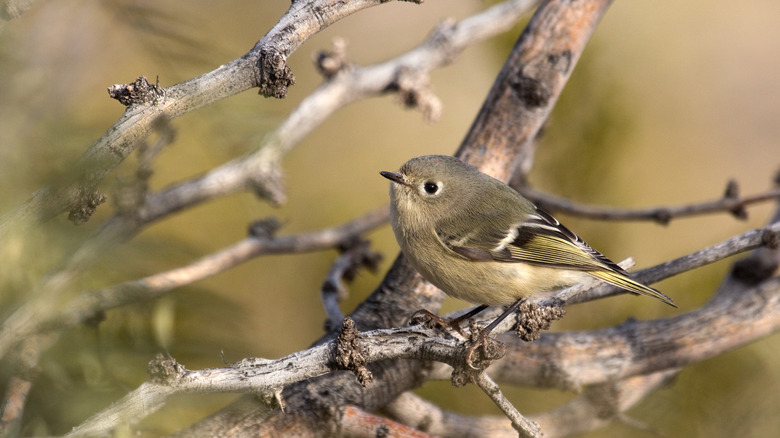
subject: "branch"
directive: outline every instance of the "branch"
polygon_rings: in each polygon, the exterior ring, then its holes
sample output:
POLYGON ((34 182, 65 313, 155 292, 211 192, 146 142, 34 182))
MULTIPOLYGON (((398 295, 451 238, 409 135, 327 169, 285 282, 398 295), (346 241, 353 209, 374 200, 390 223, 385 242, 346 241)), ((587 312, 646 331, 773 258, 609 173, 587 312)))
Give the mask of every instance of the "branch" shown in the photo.
MULTIPOLYGON (((410 392, 404 392, 384 407, 385 412, 391 417, 402 423, 420 430, 424 430, 436 436, 482 436, 500 438, 516 438, 519 434, 512 426, 510 421, 504 416, 488 416, 472 417, 458 414, 445 410, 434 404, 410 392)), ((543 429, 546 437, 548 436, 547 431, 543 429)))
POLYGON ((538 422, 546 437, 562 437, 582 434, 600 429, 608 425, 616 419, 626 422, 636 427, 647 429, 647 427, 626 417, 624 413, 660 387, 667 384, 678 374, 679 370, 671 369, 651 374, 635 376, 621 381, 607 383, 587 388, 582 394, 565 404, 551 411, 531 416, 534 421, 538 422))
POLYGON ((431 435, 390 420, 386 418, 375 415, 353 406, 348 406, 342 409, 343 413, 339 416, 340 422, 338 428, 341 436, 345 436, 353 438, 398 437, 413 438, 435 438, 431 435))
POLYGON ((731 181, 723 197, 715 200, 676 206, 666 206, 632 210, 607 208, 575 203, 567 199, 541 192, 525 184, 514 186, 519 192, 536 203, 543 209, 552 212, 559 212, 592 219, 620 221, 629 221, 652 220, 664 225, 668 224, 672 219, 721 212, 728 212, 740 219, 747 219, 746 207, 754 204, 780 198, 780 189, 775 189, 749 196, 740 197, 735 183, 731 181))
POLYGON ((381 254, 370 251, 369 242, 361 240, 357 241, 345 242, 340 248, 342 253, 332 266, 321 289, 321 299, 327 316, 325 326, 327 333, 336 330, 344 319, 338 303, 348 298, 348 292, 342 280, 353 281, 358 270, 363 267, 375 272, 381 259, 381 254))
MULTIPOLYGON (((603 384, 636 376, 677 368, 700 361, 759 339, 780 329, 780 277, 740 293, 735 302, 713 305, 669 319, 640 322, 631 321, 618 327, 591 332, 546 333, 535 343, 522 343, 503 338, 508 347, 507 357, 490 367, 488 372, 499 380, 532 386, 577 389, 584 385, 603 384)), ((335 371, 351 360, 340 359, 341 355, 360 356, 364 364, 401 358, 443 362, 456 367, 465 367, 462 341, 451 337, 442 337, 437 330, 414 326, 396 329, 382 329, 357 334, 354 342, 344 346, 336 339, 277 360, 245 359, 227 368, 191 371, 171 359, 157 358, 150 364, 151 379, 103 412, 93 417, 75 429, 69 436, 80 436, 104 433, 123 423, 139 421, 163 406, 167 399, 179 393, 250 392, 276 399, 282 388, 296 382, 335 371)), ((478 381, 504 410, 509 410, 490 381, 478 381)), ((512 420, 517 424, 524 422, 517 413, 512 420)), ((533 437, 532 430, 523 428, 533 437)))
POLYGON ((525 13, 536 4, 538 0, 512 0, 492 7, 481 13, 456 23, 443 23, 421 45, 407 53, 384 63, 366 67, 344 66, 328 77, 327 81, 305 98, 283 123, 266 137, 254 152, 215 168, 200 177, 174 185, 148 198, 139 220, 147 223, 171 213, 207 200, 249 188, 275 203, 283 202, 285 197, 277 168, 281 157, 336 111, 352 102, 393 92, 413 92, 401 84, 417 83, 431 71, 453 62, 455 56, 469 46, 508 30, 525 13))
MULTIPOLYGON (((780 236, 780 222, 775 222, 765 228, 752 230, 726 240, 720 243, 688 255, 634 273, 633 278, 645 284, 652 284, 675 275, 718 261, 739 253, 756 249, 765 246, 776 247, 776 243, 780 236)), ((581 294, 577 293, 563 293, 557 299, 568 304, 575 304, 587 300, 591 300, 626 293, 625 291, 613 286, 605 284, 581 294)), ((545 305, 552 305, 559 301, 553 300, 539 303, 545 305)))
MULTIPOLYGON (((460 149, 459 156, 484 171, 505 181, 519 163, 530 163, 533 142, 550 112, 597 22, 610 2, 599 0, 574 3, 562 0, 549 0, 538 9, 518 41, 460 149)), ((330 430, 334 422, 332 406, 355 405, 369 411, 382 407, 396 395, 420 384, 419 375, 427 366, 422 363, 394 360, 373 364, 374 384, 364 388, 340 372, 292 385, 285 389, 286 414, 276 411, 268 416, 248 420, 228 408, 187 429, 189 436, 205 436, 210 431, 223 428, 240 420, 241 427, 230 429, 233 436, 257 435, 258 429, 270 434, 293 430, 299 433, 323 434, 330 430)), ((360 330, 402 325, 414 311, 423 308, 437 310, 443 295, 427 283, 400 256, 376 291, 350 315, 360 330)), ((324 342, 334 335, 329 333, 317 342, 324 342)))
POLYGON ((250 237, 229 247, 202 258, 189 265, 136 280, 126 282, 97 291, 81 293, 62 309, 61 305, 55 306, 45 297, 27 302, 4 321, 0 333, 0 357, 4 356, 14 345, 42 331, 61 331, 72 328, 110 309, 158 297, 170 290, 195 282, 224 271, 258 256, 274 254, 310 252, 335 247, 388 221, 388 209, 384 207, 338 227, 293 236, 271 237, 250 237))
MULTIPOLYGON (((605 427, 616 419, 626 420, 623 413, 641 401, 649 394, 665 384, 678 373, 678 370, 668 370, 648 375, 631 377, 627 379, 587 388, 583 393, 560 407, 547 412, 529 415, 529 419, 538 424, 545 437, 562 437, 582 434, 605 427)), ((438 436, 483 436, 495 438, 517 438, 517 431, 512 428, 511 423, 506 417, 492 416, 471 417, 450 412, 411 393, 404 393, 384 408, 390 417, 402 423, 438 436)))
POLYGON ((514 428, 517 430, 521 437, 541 437, 542 435, 538 425, 524 417, 509 401, 501 392, 499 386, 485 373, 483 372, 478 374, 475 382, 494 402, 510 420, 514 428))
MULTIPOLYGON (((630 321, 618 327, 590 332, 546 333, 535 343, 519 342, 514 336, 501 338, 507 346, 507 357, 491 366, 488 372, 498 380, 531 386, 578 390, 583 386, 601 384, 680 367, 709 358, 753 341, 780 329, 780 278, 774 278, 739 293, 732 301, 716 300, 698 310, 669 319, 642 322, 630 321)), ((175 377, 161 380, 153 374, 151 380, 104 412, 95 416, 74 430, 74 434, 90 434, 108 430, 131 419, 138 421, 161 407, 167 398, 182 392, 245 392, 276 394, 285 386, 304 379, 325 374, 340 368, 348 368, 357 373, 366 373, 365 366, 373 362, 402 358, 446 363, 464 369, 462 341, 451 337, 442 338, 438 331, 417 327, 377 330, 353 335, 348 346, 339 338, 278 360, 246 359, 226 369, 191 371, 173 362, 156 368, 173 370, 175 377), (354 357, 359 357, 362 363, 356 364, 354 357)), ((713 261, 705 249, 687 257, 713 261)), ((487 393, 501 401, 490 382, 482 380, 487 393)), ((516 425, 523 421, 516 417, 516 425)))
POLYGON ((151 131, 156 120, 161 116, 171 120, 212 103, 257 86, 264 96, 285 97, 288 87, 295 82, 285 60, 304 42, 324 28, 349 15, 363 9, 384 3, 384 0, 357 0, 346 2, 333 2, 325 0, 293 1, 288 10, 275 26, 245 55, 198 77, 166 88, 155 89, 155 98, 129 106, 117 122, 81 156, 69 181, 59 188, 51 187, 42 188, 16 209, 0 217, 0 242, 10 230, 16 231, 18 226, 33 226, 65 211, 80 208, 84 199, 95 199, 97 184, 128 156, 151 131))

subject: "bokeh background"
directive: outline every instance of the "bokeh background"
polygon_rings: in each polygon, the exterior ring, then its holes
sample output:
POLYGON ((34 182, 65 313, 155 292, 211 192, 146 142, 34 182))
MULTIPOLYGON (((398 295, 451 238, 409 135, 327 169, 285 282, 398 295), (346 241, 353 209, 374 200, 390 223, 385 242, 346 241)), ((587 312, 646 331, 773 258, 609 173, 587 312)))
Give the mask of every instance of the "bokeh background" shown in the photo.
MULTIPOLYGON (((709 2, 615 2, 597 30, 548 125, 531 178, 536 187, 580 202, 625 207, 672 205, 717 198, 732 177, 747 195, 769 189, 780 164, 780 26, 780 3, 764 0, 742 3, 717 0, 709 2)), ((144 75, 166 87, 213 69, 247 52, 285 11, 288 0, 159 2, 119 0, 58 2, 38 0, 20 19, 7 23, 0 36, 0 212, 15 207, 43 185, 53 183, 83 151, 119 118, 124 107, 107 97, 106 87, 144 75)), ((324 314, 319 301, 319 287, 337 253, 323 253, 260 258, 156 300, 112 311, 101 325, 72 331, 44 357, 25 415, 23 435, 60 434, 146 380, 146 363, 158 352, 168 352, 189 368, 215 367, 250 356, 277 358, 305 348, 322 333, 324 314)), ((427 125, 418 112, 406 110, 392 97, 370 99, 345 107, 301 143, 283 161, 290 202, 274 209, 247 193, 204 204, 156 224, 110 254, 80 280, 74 293, 174 268, 244 238, 248 222, 271 215, 283 220, 286 235, 335 225, 387 203, 387 182, 376 172, 396 169, 411 156, 432 153, 452 154, 467 131, 520 29, 468 49, 454 64, 432 73, 432 87, 445 105, 441 121, 427 125)), ((430 0, 421 5, 390 3, 349 16, 304 44, 288 61, 298 80, 285 100, 264 99, 251 90, 172 121, 178 138, 156 159, 153 189, 196 175, 251 150, 321 81, 310 60, 336 36, 347 39, 349 59, 362 65, 384 61, 416 46, 444 17, 463 18, 490 4, 472 0, 430 0)), ((773 436, 780 427, 780 356, 777 335, 685 369, 672 385, 653 394, 628 413, 650 427, 648 431, 617 423, 592 436, 706 436, 773 436)), ((691 252, 766 223, 774 205, 751 207, 748 221, 739 221, 726 214, 676 220, 669 224, 596 222, 559 216, 594 246, 617 261, 632 255, 642 268, 691 252)), ((26 299, 26 294, 113 211, 109 200, 89 223, 76 227, 59 216, 31 236, 20 236, 0 249, 0 314, 4 317, 26 299)), ((610 326, 631 318, 661 318, 679 312, 660 303, 624 296, 572 308, 554 330, 580 330, 610 326)), ((229 403, 235 395, 182 397, 141 425, 152 436, 176 430, 229 403)), ((705 302, 728 269, 731 259, 657 284, 687 312, 705 302)), ((448 382, 429 382, 418 393, 462 414, 500 414, 475 387, 452 388, 448 382)), ((399 251, 388 226, 369 235, 375 248, 386 256, 379 274, 361 273, 342 308, 347 313, 370 293, 399 251)), ((554 407, 573 396, 559 392, 504 388, 521 412, 533 413, 554 407)), ((130 178, 137 162, 134 156, 107 178, 102 188, 109 194, 130 178)), ((444 310, 453 310, 466 304, 447 300, 444 310)), ((0 370, 3 385, 10 370, 0 370)))

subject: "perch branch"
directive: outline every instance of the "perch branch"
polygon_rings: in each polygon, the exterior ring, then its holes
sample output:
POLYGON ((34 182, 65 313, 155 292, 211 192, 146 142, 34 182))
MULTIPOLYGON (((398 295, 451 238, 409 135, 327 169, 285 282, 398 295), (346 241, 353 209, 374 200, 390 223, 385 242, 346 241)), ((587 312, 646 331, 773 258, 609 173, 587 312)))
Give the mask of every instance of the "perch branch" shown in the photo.
MULTIPOLYGON (((620 326, 592 332, 546 333, 535 343, 512 342, 512 338, 501 338, 508 346, 508 356, 489 367, 490 374, 499 380, 539 387, 578 389, 585 385, 603 384, 639 375, 677 368, 720 354, 780 330, 780 279, 774 278, 739 293, 732 302, 714 301, 700 309, 671 318, 652 321, 630 321, 620 326)), ((180 366, 172 367, 188 377, 165 381, 177 383, 172 389, 163 389, 154 378, 103 413, 99 414, 73 431, 78 434, 105 431, 129 419, 139 420, 161 406, 172 394, 182 392, 260 392, 275 391, 294 382, 333 371, 337 339, 278 360, 246 359, 229 368, 215 370, 189 371, 180 366), (128 414, 120 419, 118 412, 128 414)), ((358 334, 354 344, 359 345, 362 359, 367 363, 396 358, 430 360, 462 366, 461 342, 454 338, 441 338, 437 331, 416 326, 397 329, 382 329, 358 334)))

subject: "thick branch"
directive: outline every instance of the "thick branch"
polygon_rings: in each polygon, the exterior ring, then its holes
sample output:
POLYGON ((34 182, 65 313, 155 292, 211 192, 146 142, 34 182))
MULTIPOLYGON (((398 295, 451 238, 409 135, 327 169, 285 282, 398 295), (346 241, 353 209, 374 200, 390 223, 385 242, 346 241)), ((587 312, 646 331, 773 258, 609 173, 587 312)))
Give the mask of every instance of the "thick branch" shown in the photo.
MULTIPOLYGON (((566 389, 578 389, 583 385, 607 384, 633 377, 677 368, 706 359, 754 341, 780 329, 780 278, 743 291, 729 303, 722 300, 698 310, 669 319, 639 322, 631 321, 617 327, 591 332, 547 333, 534 343, 517 343, 514 337, 501 339, 508 344, 508 355, 488 369, 497 380, 538 387, 556 387, 566 389)), ((171 360, 157 359, 158 365, 154 369, 166 370, 161 374, 152 373, 152 379, 103 412, 73 430, 73 436, 103 433, 124 422, 140 420, 160 408, 169 397, 184 392, 247 392, 275 395, 282 388, 295 382, 334 371, 339 360, 336 354, 344 354, 344 350, 338 346, 339 340, 332 341, 277 360, 245 359, 229 368, 191 371, 171 360)), ((404 358, 426 361, 433 360, 463 367, 462 343, 457 338, 441 338, 439 331, 418 327, 377 330, 358 334, 356 345, 364 362, 369 363, 404 358)), ((497 387, 485 381, 491 395, 497 387)))
MULTIPOLYGON (((458 154, 485 171, 505 180, 518 163, 530 159, 527 151, 513 145, 529 145, 542 125, 596 24, 608 5, 608 1, 571 2, 560 0, 551 0, 541 6, 522 35, 491 91, 485 104, 458 154), (513 131, 522 127, 522 135, 515 135, 513 131)), ((250 421, 229 409, 215 415, 186 431, 191 437, 240 420, 241 428, 231 428, 232 436, 256 435, 259 429, 271 434, 289 430, 312 435, 325 435, 332 431, 333 406, 355 405, 369 411, 383 406, 396 395, 419 384, 418 377, 425 367, 423 363, 395 360, 374 364, 370 369, 374 376, 374 384, 364 389, 340 373, 323 376, 285 388, 286 414, 277 411, 268 416, 250 421)), ((400 258, 394 265, 379 288, 351 314, 360 330, 403 325, 411 313, 422 308, 437 310, 442 294, 428 285, 400 258)))

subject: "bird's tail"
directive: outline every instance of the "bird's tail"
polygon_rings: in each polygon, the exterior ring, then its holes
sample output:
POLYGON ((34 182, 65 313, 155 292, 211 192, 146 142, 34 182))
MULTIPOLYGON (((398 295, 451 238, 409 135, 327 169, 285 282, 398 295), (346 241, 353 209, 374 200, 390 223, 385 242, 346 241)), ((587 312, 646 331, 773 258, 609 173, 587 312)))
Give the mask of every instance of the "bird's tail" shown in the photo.
POLYGON ((658 299, 671 306, 677 308, 677 307, 673 300, 669 297, 655 289, 635 281, 628 277, 620 273, 611 271, 589 271, 590 274, 606 282, 635 293, 652 297, 658 299))

